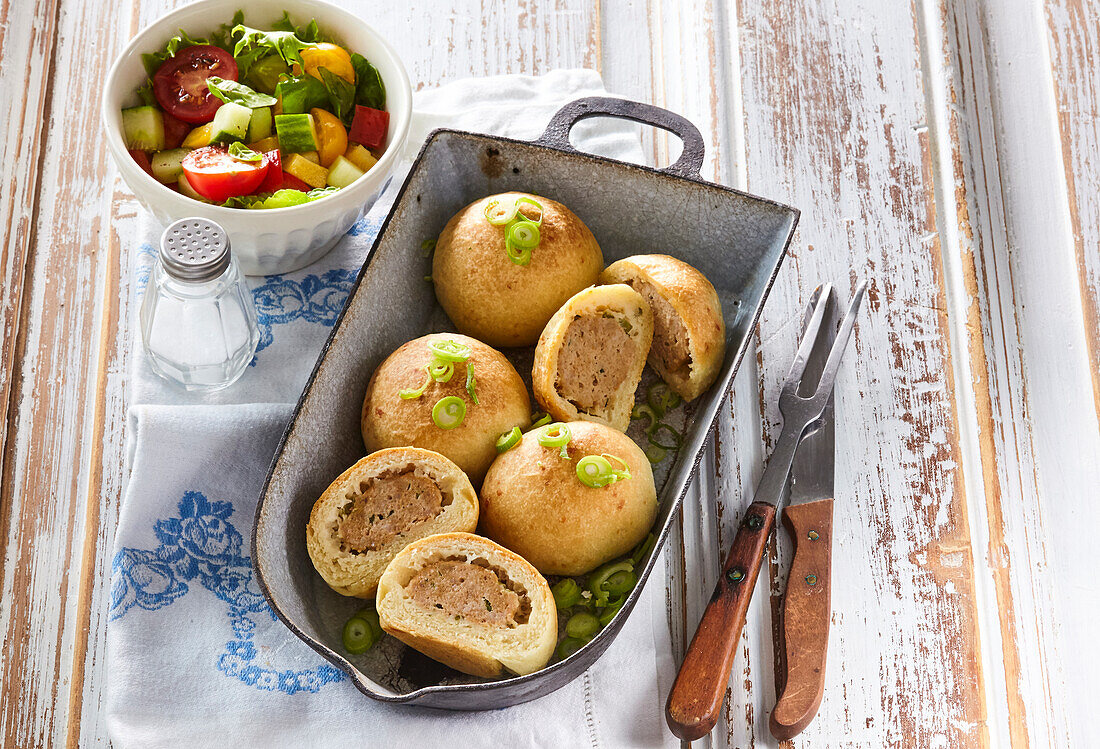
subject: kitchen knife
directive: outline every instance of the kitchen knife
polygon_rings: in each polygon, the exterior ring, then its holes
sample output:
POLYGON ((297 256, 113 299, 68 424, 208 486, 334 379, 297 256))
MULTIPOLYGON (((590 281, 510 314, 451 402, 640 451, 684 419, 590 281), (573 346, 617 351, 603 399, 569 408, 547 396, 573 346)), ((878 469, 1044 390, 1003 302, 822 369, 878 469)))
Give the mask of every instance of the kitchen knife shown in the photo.
MULTIPOLYGON (((788 576, 783 609, 781 644, 782 651, 777 678, 780 694, 769 721, 770 732, 777 740, 789 739, 803 731, 816 714, 823 696, 826 658, 831 614, 831 557, 834 461, 834 403, 831 397, 820 419, 809 427, 798 446, 792 466, 789 504, 782 512, 782 521, 794 543, 795 550, 788 576)), ((835 336, 837 317, 836 297, 833 291, 828 297, 821 336, 835 336)), ((819 378, 826 361, 815 347, 808 360, 805 379, 812 382, 819 378)), ((816 301, 815 297, 806 314, 807 325, 816 301)))

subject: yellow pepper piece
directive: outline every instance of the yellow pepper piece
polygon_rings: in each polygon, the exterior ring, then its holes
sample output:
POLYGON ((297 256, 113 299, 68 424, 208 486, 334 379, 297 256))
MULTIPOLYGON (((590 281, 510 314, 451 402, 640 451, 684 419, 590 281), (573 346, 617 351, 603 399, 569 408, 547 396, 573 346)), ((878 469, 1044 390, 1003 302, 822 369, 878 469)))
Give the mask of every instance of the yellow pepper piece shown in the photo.
POLYGON ((209 145, 213 134, 213 122, 197 127, 190 131, 182 142, 181 146, 188 148, 197 148, 209 145))
POLYGON ((368 171, 377 161, 373 154, 361 144, 351 144, 343 154, 345 158, 364 172, 368 171))
POLYGON ((337 157, 343 154, 348 145, 347 130, 341 121, 333 114, 323 109, 315 108, 309 112, 315 120, 318 143, 318 153, 321 165, 329 168, 337 157))
POLYGON ((339 46, 329 43, 321 43, 314 47, 301 50, 302 63, 305 73, 320 80, 319 68, 324 67, 334 74, 353 84, 355 83, 355 74, 349 53, 339 46))
POLYGON ((291 154, 285 163, 284 170, 314 188, 325 187, 328 175, 328 169, 316 164, 299 154, 291 154))
POLYGON ((279 145, 277 137, 274 135, 247 145, 252 150, 259 153, 265 153, 270 151, 279 149, 279 145))

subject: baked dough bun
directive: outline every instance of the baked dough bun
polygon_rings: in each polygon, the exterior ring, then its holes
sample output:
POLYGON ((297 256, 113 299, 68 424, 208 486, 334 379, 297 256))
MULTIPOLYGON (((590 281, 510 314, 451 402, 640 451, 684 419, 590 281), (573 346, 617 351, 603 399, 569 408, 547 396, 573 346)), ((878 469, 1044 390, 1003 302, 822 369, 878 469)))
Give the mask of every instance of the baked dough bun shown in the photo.
POLYGON ((388 447, 411 445, 439 452, 454 461, 477 486, 496 455, 495 442, 500 435, 516 426, 525 427, 530 423, 530 403, 525 384, 510 362, 499 352, 479 341, 459 334, 447 333, 424 336, 402 345, 375 370, 367 388, 361 416, 363 439, 368 452, 388 447), (431 382, 419 398, 403 400, 399 394, 402 389, 417 389, 425 380, 425 367, 433 359, 427 343, 434 340, 451 341, 469 346, 471 353, 469 360, 474 366, 478 404, 473 403, 466 388, 467 364, 456 364, 451 379, 445 383, 431 382), (432 421, 432 408, 445 396, 457 396, 465 402, 466 410, 462 424, 445 431, 432 421))
MULTIPOLYGON (((631 550, 647 536, 657 516, 657 499, 650 463, 641 449, 626 434, 597 423, 579 421, 569 423, 568 461, 560 457, 559 448, 544 447, 537 442, 537 429, 525 434, 517 446, 500 455, 489 470, 481 492, 480 532, 527 558, 543 574, 579 576, 631 550), (583 456, 613 454, 627 463, 631 477, 600 488, 587 487, 576 476, 576 464, 583 456)), ((615 467, 618 461, 608 460, 615 467)))
POLYGON ((603 266, 603 257, 596 239, 582 221, 566 207, 548 198, 517 192, 510 192, 483 198, 465 207, 450 220, 438 238, 433 257, 432 277, 437 297, 458 330, 495 346, 512 347, 534 345, 549 318, 574 293, 595 283, 603 266), (543 208, 539 245, 532 250, 530 263, 525 266, 516 265, 506 256, 505 227, 490 224, 483 213, 489 201, 514 201, 518 196, 537 200, 543 208))
POLYGON ((588 420, 609 425, 624 432, 628 427, 637 389, 653 337, 653 318, 645 299, 627 285, 618 284, 587 288, 570 298, 554 315, 547 324, 536 347, 532 378, 534 396, 542 407, 558 421, 588 420))
POLYGON ((709 280, 695 268, 676 258, 666 255, 655 254, 633 256, 613 263, 600 276, 601 283, 630 285, 644 296, 652 311, 654 320, 654 335, 648 358, 649 363, 668 384, 686 401, 693 400, 705 391, 716 379, 723 363, 726 341, 724 320, 718 295, 709 280))
POLYGON ((382 628, 405 644, 461 672, 490 679, 501 676, 506 671, 521 675, 543 668, 553 653, 557 638, 557 609, 548 583, 533 566, 517 554, 485 538, 467 533, 445 533, 424 538, 407 546, 390 563, 379 582, 376 606, 382 628), (492 611, 490 600, 510 600, 508 612, 492 611), (495 615, 497 622, 477 621, 495 615))
POLYGON ((346 596, 367 597, 374 595, 380 577, 390 561, 408 543, 433 534, 450 531, 472 531, 476 528, 479 510, 477 496, 468 478, 453 462, 436 452, 412 447, 383 449, 361 459, 337 478, 314 504, 306 530, 306 547, 316 570, 333 590, 346 596))

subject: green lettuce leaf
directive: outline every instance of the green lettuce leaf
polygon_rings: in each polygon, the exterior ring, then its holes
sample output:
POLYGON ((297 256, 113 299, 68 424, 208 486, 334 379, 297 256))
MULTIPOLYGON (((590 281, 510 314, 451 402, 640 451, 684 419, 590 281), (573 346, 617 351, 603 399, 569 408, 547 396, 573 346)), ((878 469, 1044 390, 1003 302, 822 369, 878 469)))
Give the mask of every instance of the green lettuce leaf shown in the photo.
POLYGON ((249 68, 260 58, 270 53, 276 53, 288 66, 296 63, 301 64, 301 50, 317 46, 316 43, 303 41, 292 31, 262 31, 239 24, 232 29, 232 34, 237 40, 233 51, 241 78, 247 74, 249 68))
POLYGON ((209 91, 224 102, 234 103, 254 109, 264 107, 274 106, 277 102, 276 98, 268 94, 258 92, 241 83, 212 76, 206 80, 209 91))
POLYGON ((351 60, 356 77, 356 90, 355 103, 364 106, 380 110, 385 110, 386 95, 384 83, 377 69, 361 55, 356 53, 351 55, 351 60))
POLYGON ((272 25, 274 31, 282 31, 294 33, 302 41, 311 43, 330 42, 331 40, 323 35, 320 31, 315 19, 311 19, 309 23, 303 27, 296 26, 290 18, 288 11, 284 10, 283 17, 272 25))
POLYGON ((332 73, 328 68, 320 67, 318 71, 321 77, 321 81, 326 91, 331 111, 349 127, 354 115, 356 100, 356 87, 344 79, 332 73))

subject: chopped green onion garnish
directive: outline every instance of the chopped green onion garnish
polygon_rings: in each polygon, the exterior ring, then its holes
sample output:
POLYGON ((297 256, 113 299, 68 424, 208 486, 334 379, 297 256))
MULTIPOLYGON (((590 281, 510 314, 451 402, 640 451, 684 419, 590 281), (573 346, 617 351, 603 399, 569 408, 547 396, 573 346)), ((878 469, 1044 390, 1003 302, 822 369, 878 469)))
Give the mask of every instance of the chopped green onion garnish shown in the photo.
POLYGON ((683 438, 677 431, 667 424, 662 422, 657 425, 654 431, 650 436, 650 440, 651 444, 666 450, 677 450, 682 446, 683 438), (665 443, 657 439, 663 432, 667 432, 673 444, 665 443))
POLYGON ((438 401, 433 408, 432 413, 433 422, 442 429, 448 430, 458 427, 464 419, 466 407, 462 399, 456 396, 446 396, 438 401))
POLYGON ((616 572, 609 577, 603 587, 611 596, 616 596, 624 594, 628 592, 634 587, 637 582, 637 577, 632 570, 621 570, 616 572))
POLYGON ((521 249, 532 249, 538 245, 540 240, 540 232, 537 224, 533 222, 524 220, 513 221, 508 227, 506 235, 508 242, 512 245, 521 249))
POLYGON ((346 651, 351 654, 361 654, 370 649, 380 638, 380 632, 376 631, 369 620, 357 614, 347 621, 342 631, 342 642, 346 651))
MULTIPOLYGON (((417 389, 405 389, 398 392, 401 399, 415 399, 420 397, 424 392, 432 380, 430 373, 428 373, 422 385, 417 389)), ((427 373, 428 367, 425 368, 427 373)))
POLYGON ((551 589, 556 605, 557 609, 568 609, 577 604, 581 599, 581 590, 579 585, 571 578, 564 578, 556 583, 551 589))
POLYGON ((579 480, 585 485, 592 488, 600 488, 606 486, 614 481, 614 476, 610 462, 601 456, 597 455, 588 455, 579 460, 576 467, 576 473, 579 480))
POLYGON ((540 203, 532 199, 525 197, 521 197, 516 200, 517 214, 516 218, 521 218, 541 226, 543 218, 543 208, 540 203), (523 206, 530 205, 537 209, 538 213, 537 217, 533 218, 522 211, 523 206))
POLYGON ((647 401, 660 419, 671 409, 676 407, 680 404, 681 400, 680 396, 674 391, 663 381, 659 381, 650 386, 647 392, 647 401))
POLYGON ((562 458, 568 459, 568 453, 567 446, 571 438, 571 433, 568 426, 560 422, 555 422, 541 428, 538 433, 537 440, 541 446, 554 448, 559 447, 562 458))
POLYGON ((625 460, 614 455, 603 453, 602 457, 609 460, 614 460, 621 464, 622 467, 612 471, 616 480, 630 479, 631 475, 629 467, 625 460))
POLYGON ((648 420, 644 431, 649 436, 652 432, 656 427, 659 421, 659 417, 651 406, 645 404, 641 404, 634 407, 631 413, 631 418, 636 420, 644 418, 648 420))
POLYGON ((506 253, 510 261, 519 266, 525 266, 530 263, 532 255, 531 248, 521 248, 515 245, 509 236, 506 240, 506 253))
POLYGON ((572 616, 566 623, 566 634, 570 637, 577 639, 584 640, 590 639, 598 632, 600 627, 598 619, 594 614, 587 612, 580 612, 572 616))
MULTIPOLYGON (((625 560, 608 564, 599 568, 588 577, 588 585, 594 596, 597 606, 604 606, 612 593, 609 583, 610 579, 619 572, 629 572, 633 578, 633 563, 625 560)), ((624 580, 620 579, 614 588, 618 591, 624 580)), ((627 590, 633 587, 637 579, 634 578, 627 590)))
POLYGON ((422 256, 428 257, 434 249, 437 243, 437 239, 430 239, 424 240, 421 244, 421 248, 422 256))
POLYGON ((667 450, 654 444, 650 444, 644 451, 647 458, 651 464, 657 464, 664 460, 667 455, 667 450))
POLYGON ((474 370, 474 364, 471 362, 466 362, 466 369, 467 376, 466 383, 466 389, 474 405, 480 405, 476 394, 476 380, 474 370))
POLYGON ((608 604, 602 611, 599 616, 598 621, 601 627, 606 627, 621 609, 627 597, 624 594, 615 601, 608 604))
POLYGON ((644 541, 637 546, 631 553, 631 561, 636 567, 641 561, 652 549, 655 545, 656 541, 655 535, 651 532, 644 541))
POLYGON ((560 642, 555 653, 559 659, 563 660, 569 657, 586 644, 586 642, 575 638, 567 637, 560 642))
POLYGON ((463 344, 450 340, 439 341, 434 339, 427 344, 435 357, 445 362, 462 363, 469 359, 471 352, 469 347, 463 344))
POLYGON ((520 428, 516 425, 511 431, 501 435, 496 442, 496 448, 499 454, 505 452, 517 445, 521 441, 522 435, 520 428))
POLYGON ((442 361, 436 359, 427 368, 430 377, 437 382, 442 383, 446 383, 452 378, 454 371, 454 362, 442 361))
POLYGON ((492 225, 506 225, 515 218, 518 211, 518 207, 516 202, 506 205, 497 200, 493 200, 485 205, 484 212, 486 218, 492 225))
POLYGON ((550 415, 545 413, 537 412, 531 416, 533 422, 530 429, 535 429, 548 424, 551 423, 552 419, 550 415))

